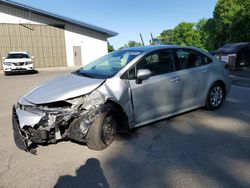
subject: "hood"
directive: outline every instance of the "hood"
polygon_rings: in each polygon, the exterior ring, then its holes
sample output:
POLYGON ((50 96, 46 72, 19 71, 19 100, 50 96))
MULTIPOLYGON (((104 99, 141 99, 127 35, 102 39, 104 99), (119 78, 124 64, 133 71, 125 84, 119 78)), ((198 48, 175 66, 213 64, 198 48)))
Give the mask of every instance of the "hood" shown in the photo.
POLYGON ((12 59, 5 59, 4 62, 16 63, 23 62, 28 62, 33 61, 29 58, 16 58, 12 59))
POLYGON ((54 102, 76 97, 86 94, 94 90, 95 89, 105 81, 104 79, 96 79, 70 74, 72 75, 68 75, 60 77, 50 81, 48 81, 40 85, 29 92, 20 100, 18 101, 21 102, 23 98, 24 99, 32 103, 37 104, 42 104, 54 102))

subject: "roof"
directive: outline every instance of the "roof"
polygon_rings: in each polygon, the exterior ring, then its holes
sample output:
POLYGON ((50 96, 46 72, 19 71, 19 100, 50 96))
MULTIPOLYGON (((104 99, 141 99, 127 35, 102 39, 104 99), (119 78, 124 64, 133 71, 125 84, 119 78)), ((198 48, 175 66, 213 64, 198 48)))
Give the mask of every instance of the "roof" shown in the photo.
POLYGON ((126 48, 120 49, 122 50, 127 50, 142 51, 148 51, 161 49, 170 48, 175 48, 180 46, 172 45, 149 45, 147 46, 139 46, 126 48))
POLYGON ((108 37, 112 37, 118 35, 118 33, 104 28, 87 23, 83 22, 73 19, 62 16, 49 12, 42 10, 29 6, 18 3, 13 1, 7 0, 0 0, 0 3, 9 6, 16 8, 21 9, 25 11, 29 11, 32 13, 38 14, 44 16, 60 21, 70 24, 85 28, 86 28, 108 35, 108 37))
POLYGON ((139 51, 144 52, 150 52, 155 50, 168 49, 185 49, 194 50, 199 52, 211 58, 215 57, 214 56, 210 54, 199 48, 191 46, 187 46, 171 45, 150 45, 146 46, 139 46, 127 48, 120 49, 123 50, 139 51))
POLYGON ((240 50, 243 48, 248 47, 246 46, 250 46, 250 42, 244 42, 242 43, 233 43, 227 44, 220 48, 214 53, 217 54, 235 54, 240 50))
POLYGON ((176 48, 187 49, 191 49, 195 50, 202 51, 201 49, 191 46, 187 46, 171 45, 150 45, 146 46, 139 46, 127 48, 120 49, 123 50, 128 50, 143 51, 150 51, 154 50, 167 49, 176 48))

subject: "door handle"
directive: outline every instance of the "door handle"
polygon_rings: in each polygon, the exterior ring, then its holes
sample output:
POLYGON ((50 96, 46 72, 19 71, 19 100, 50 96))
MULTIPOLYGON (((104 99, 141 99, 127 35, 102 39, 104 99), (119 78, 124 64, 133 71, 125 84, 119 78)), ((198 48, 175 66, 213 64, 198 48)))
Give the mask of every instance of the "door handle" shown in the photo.
POLYGON ((176 83, 180 81, 180 78, 176 76, 174 77, 172 77, 170 81, 176 83))
POLYGON ((202 74, 208 74, 208 70, 202 70, 202 74))

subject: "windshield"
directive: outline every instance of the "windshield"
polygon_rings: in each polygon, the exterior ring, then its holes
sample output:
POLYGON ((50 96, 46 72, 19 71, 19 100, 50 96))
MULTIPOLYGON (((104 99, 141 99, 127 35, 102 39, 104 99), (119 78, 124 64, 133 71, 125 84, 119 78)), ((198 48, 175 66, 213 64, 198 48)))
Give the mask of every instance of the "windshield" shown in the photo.
POLYGON ((102 79, 106 79, 112 77, 126 65, 141 53, 141 51, 122 50, 120 51, 116 51, 108 54, 102 57, 83 67, 75 72, 73 73, 80 75, 95 78, 102 79))
POLYGON ((7 59, 18 59, 21 58, 19 59, 25 58, 29 58, 29 55, 21 53, 15 53, 11 54, 8 54, 7 59))

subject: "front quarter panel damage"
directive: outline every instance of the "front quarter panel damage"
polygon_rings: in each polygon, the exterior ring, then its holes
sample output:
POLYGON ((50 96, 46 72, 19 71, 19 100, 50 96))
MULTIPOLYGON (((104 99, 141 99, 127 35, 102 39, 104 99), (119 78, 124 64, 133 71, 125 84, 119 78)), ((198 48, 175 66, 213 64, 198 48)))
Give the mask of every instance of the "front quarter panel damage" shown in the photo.
POLYGON ((134 117, 133 111, 132 96, 130 89, 129 83, 127 80, 123 80, 119 78, 121 77, 114 77, 111 79, 106 80, 106 82, 100 86, 97 90, 98 91, 104 95, 107 99, 113 101, 121 106, 128 120, 129 125, 131 129, 133 127, 134 117))
POLYGON ((86 95, 62 101, 58 101, 51 103, 35 105, 36 104, 28 105, 32 103, 29 103, 23 99, 18 102, 25 101, 23 104, 19 103, 13 107, 13 124, 14 136, 15 142, 18 147, 23 150, 30 151, 34 145, 41 144, 46 144, 55 143, 60 140, 64 140, 71 139, 81 142, 85 142, 85 136, 87 135, 89 128, 94 121, 99 112, 99 107, 106 102, 107 98, 97 91, 94 91, 86 95))

